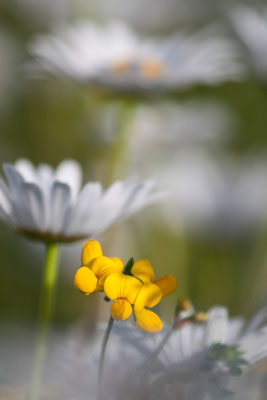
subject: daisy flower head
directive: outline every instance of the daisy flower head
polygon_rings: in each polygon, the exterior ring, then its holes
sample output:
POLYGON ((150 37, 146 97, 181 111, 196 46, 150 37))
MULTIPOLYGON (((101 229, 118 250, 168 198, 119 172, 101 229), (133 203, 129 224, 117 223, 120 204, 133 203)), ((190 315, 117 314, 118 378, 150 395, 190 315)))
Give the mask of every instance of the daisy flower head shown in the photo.
POLYGON ((177 387, 183 392, 186 399, 190 399, 198 392, 200 397, 206 393, 216 393, 218 399, 228 391, 221 384, 228 382, 225 378, 240 375, 244 369, 267 356, 267 342, 266 309, 262 310, 247 324, 240 318, 229 319, 227 308, 216 306, 210 309, 207 314, 207 321, 200 324, 192 322, 183 325, 178 329, 173 331, 158 357, 151 366, 152 375, 156 373, 157 377, 154 382, 159 398, 164 394, 166 390, 170 393, 170 399, 175 399, 177 387))
POLYGON ((206 320, 200 323, 195 320, 186 317, 187 323, 182 324, 176 329, 165 329, 157 335, 148 335, 141 331, 132 331, 125 334, 126 329, 116 332, 121 338, 121 347, 133 346, 137 352, 146 356, 147 360, 135 368, 135 373, 129 372, 130 379, 119 387, 119 398, 133 398, 162 399, 175 400, 178 396, 183 400, 191 400, 198 398, 224 399, 226 395, 230 395, 234 380, 234 387, 238 394, 240 388, 239 375, 245 370, 249 372, 251 366, 267 356, 267 348, 266 309, 261 311, 247 324, 240 318, 229 319, 227 309, 220 306, 215 306, 208 311, 206 320))
POLYGON ((228 17, 233 29, 240 43, 240 49, 243 54, 246 63, 254 74, 261 80, 266 81, 267 79, 267 55, 266 51, 267 43, 267 7, 265 6, 260 10, 240 3, 229 10, 228 17))
POLYGON ((54 170, 48 165, 42 164, 35 168, 30 161, 21 158, 14 165, 5 164, 3 168, 7 179, 8 185, 0 178, 0 218, 18 232, 40 240, 62 242, 69 242, 92 236, 100 233, 151 203, 156 202, 163 197, 161 193, 153 193, 154 182, 150 181, 142 183, 137 182, 119 181, 112 184, 108 189, 104 190, 99 182, 89 182, 81 189, 82 173, 80 165, 75 160, 65 160, 54 170))
POLYGON ((29 46, 29 50, 35 61, 32 66, 32 72, 52 75, 96 88, 100 88, 109 91, 134 93, 156 91, 161 92, 180 89, 197 84, 216 84, 226 80, 237 80, 242 72, 242 67, 236 59, 232 43, 222 37, 220 33, 214 27, 195 33, 178 32, 167 38, 143 38, 126 25, 120 22, 113 22, 104 26, 88 22, 80 22, 75 25, 61 28, 53 34, 37 36, 29 46))

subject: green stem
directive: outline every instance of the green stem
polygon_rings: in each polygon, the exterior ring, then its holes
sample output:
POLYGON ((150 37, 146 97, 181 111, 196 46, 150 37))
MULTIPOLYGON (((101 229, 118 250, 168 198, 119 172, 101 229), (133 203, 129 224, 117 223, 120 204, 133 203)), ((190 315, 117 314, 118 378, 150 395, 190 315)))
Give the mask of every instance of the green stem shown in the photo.
POLYGON ((107 167, 106 183, 109 185, 113 182, 116 177, 116 173, 118 168, 118 164, 120 163, 123 153, 126 149, 128 138, 127 132, 131 120, 133 115, 134 105, 133 100, 125 99, 120 101, 119 107, 118 114, 119 112, 118 119, 118 123, 112 147, 110 153, 109 161, 107 167))
POLYGON ((113 325, 114 319, 111 317, 110 317, 105 334, 103 340, 102 344, 100 360, 99 365, 98 373, 97 392, 97 400, 101 400, 101 393, 103 377, 104 368, 105 356, 107 346, 111 330, 113 325))
POLYGON ((58 272, 59 256, 59 248, 57 243, 53 242, 47 242, 46 247, 45 264, 43 278, 41 297, 38 319, 38 327, 37 342, 32 375, 32 381, 30 391, 28 398, 30 400, 37 400, 39 396, 44 360, 46 352, 46 346, 47 336, 50 326, 55 291, 58 272))

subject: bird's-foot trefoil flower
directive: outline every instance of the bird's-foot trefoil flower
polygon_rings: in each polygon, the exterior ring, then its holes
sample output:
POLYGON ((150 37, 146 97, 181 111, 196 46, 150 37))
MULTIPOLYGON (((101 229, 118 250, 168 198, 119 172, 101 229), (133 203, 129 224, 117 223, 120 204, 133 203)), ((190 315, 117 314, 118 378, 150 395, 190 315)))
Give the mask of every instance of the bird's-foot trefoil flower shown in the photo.
POLYGON ((176 278, 172 275, 167 275, 154 281, 154 271, 149 261, 145 259, 136 262, 131 258, 123 269, 123 261, 118 258, 110 258, 103 256, 102 250, 100 244, 94 240, 90 240, 85 243, 82 250, 81 259, 82 266, 77 270, 74 279, 74 286, 86 295, 98 291, 104 291, 107 300, 113 300, 110 309, 111 316, 103 339, 100 358, 98 374, 98 399, 101 399, 101 393, 105 354, 110 334, 114 320, 126 320, 133 312, 137 325, 140 329, 150 333, 155 333, 160 331, 163 327, 161 320, 153 311, 147 309, 155 306, 162 298, 174 292, 177 286, 176 278))
POLYGON ((161 299, 175 291, 177 284, 175 277, 172 275, 167 275, 154 281, 154 272, 149 260, 142 259, 132 265, 131 272, 132 276, 127 276, 122 273, 118 273, 110 274, 106 280, 104 286, 104 290, 106 295, 109 299, 114 301, 110 308, 111 316, 117 320, 127 319, 131 315, 133 310, 137 326, 141 329, 148 332, 153 333, 160 331, 163 326, 161 320, 154 312, 147 309, 153 307, 158 304, 161 299))
POLYGON ((110 258, 103 256, 102 250, 100 244, 94 240, 90 240, 84 243, 81 256, 81 267, 77 271, 75 275, 74 282, 74 286, 82 292, 87 295, 97 291, 103 291, 103 288, 105 280, 111 273, 121 272, 123 269, 123 261, 119 258, 110 258))

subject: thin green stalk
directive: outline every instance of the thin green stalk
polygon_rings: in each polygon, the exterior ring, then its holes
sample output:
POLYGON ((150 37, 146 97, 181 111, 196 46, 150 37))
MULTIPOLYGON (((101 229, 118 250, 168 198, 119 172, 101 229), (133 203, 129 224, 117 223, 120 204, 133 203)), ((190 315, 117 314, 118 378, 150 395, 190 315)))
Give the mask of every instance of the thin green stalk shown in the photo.
POLYGON ((174 330, 173 326, 169 331, 164 337, 155 351, 147 361, 143 364, 143 368, 146 367, 156 359, 161 352, 165 345, 167 344, 171 337, 174 331, 174 330))
POLYGON ((106 182, 107 184, 111 184, 114 180, 116 178, 116 174, 119 163, 122 161, 121 159, 124 152, 126 151, 127 147, 128 138, 127 131, 129 127, 130 123, 132 119, 134 109, 134 105, 133 100, 125 99, 120 101, 119 105, 118 114, 118 120, 117 127, 114 138, 107 167, 106 182))
POLYGON ((105 357, 106 350, 110 334, 113 324, 114 320, 111 316, 108 323, 108 324, 103 340, 102 344, 100 360, 99 365, 98 373, 97 392, 97 400, 101 400, 101 393, 103 378, 104 367, 105 357))
POLYGON ((41 298, 38 319, 38 329, 36 350, 32 376, 32 381, 30 391, 28 398, 30 400, 37 400, 39 396, 44 360, 46 352, 46 346, 47 336, 50 326, 56 284, 58 272, 59 258, 59 248, 57 243, 53 242, 48 242, 46 245, 46 250, 44 271, 41 298))

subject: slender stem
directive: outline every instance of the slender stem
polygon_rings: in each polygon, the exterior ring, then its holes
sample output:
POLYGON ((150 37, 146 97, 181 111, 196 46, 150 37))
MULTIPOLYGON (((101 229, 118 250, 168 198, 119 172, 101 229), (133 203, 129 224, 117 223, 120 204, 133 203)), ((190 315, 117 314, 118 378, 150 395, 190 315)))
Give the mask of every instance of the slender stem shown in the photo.
POLYGON ((32 375, 32 381, 30 391, 28 398, 30 400, 37 400, 39 396, 44 360, 46 352, 46 346, 47 336, 50 326, 56 284, 58 272, 59 256, 59 248, 57 242, 48 242, 46 246, 45 264, 43 278, 42 288, 38 320, 38 327, 37 342, 32 375))
POLYGON ((117 128, 115 134, 112 147, 110 153, 109 161, 107 167, 106 183, 110 184, 115 180, 116 176, 117 169, 122 157, 123 152, 126 150, 128 139, 127 131, 131 120, 133 115, 134 105, 133 101, 128 99, 124 99, 119 103, 118 118, 117 128))
POLYGON ((174 329, 173 328, 169 330, 169 331, 164 337, 157 348, 154 353, 152 353, 151 357, 144 363, 142 367, 146 367, 156 359, 160 353, 171 337, 173 333, 174 329))
POLYGON ((111 317, 110 317, 105 334, 103 340, 102 344, 100 360, 99 365, 98 373, 97 392, 97 400, 101 400, 101 393, 103 377, 104 368, 105 356, 107 346, 111 330, 113 325, 114 319, 111 317))

